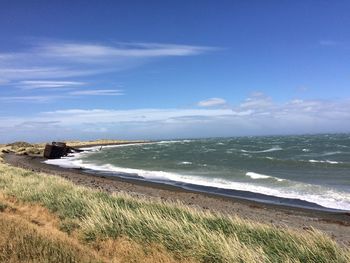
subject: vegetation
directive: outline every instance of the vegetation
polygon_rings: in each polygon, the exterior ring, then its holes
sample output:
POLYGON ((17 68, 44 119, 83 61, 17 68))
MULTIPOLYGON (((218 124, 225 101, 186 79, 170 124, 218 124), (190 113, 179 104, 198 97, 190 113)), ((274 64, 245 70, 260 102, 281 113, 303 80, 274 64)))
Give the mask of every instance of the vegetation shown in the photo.
POLYGON ((170 203, 138 199, 124 194, 111 194, 78 186, 59 177, 36 173, 4 164, 0 164, 0 261, 13 262, 31 262, 47 262, 49 257, 51 262, 124 262, 292 262, 350 262, 350 254, 324 234, 314 230, 300 232, 285 228, 277 228, 236 218, 190 208, 178 203, 170 203))

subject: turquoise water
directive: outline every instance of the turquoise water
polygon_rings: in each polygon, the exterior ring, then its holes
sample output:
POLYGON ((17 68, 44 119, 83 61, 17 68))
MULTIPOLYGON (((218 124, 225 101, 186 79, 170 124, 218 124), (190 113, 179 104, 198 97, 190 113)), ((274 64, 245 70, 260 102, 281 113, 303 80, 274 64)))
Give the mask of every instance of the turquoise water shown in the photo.
POLYGON ((81 167, 108 172, 120 173, 124 176, 137 177, 147 180, 168 183, 174 182, 215 188, 220 189, 245 191, 278 197, 305 201, 325 207, 346 210, 350 210, 350 134, 340 135, 286 136, 256 137, 222 138, 191 140, 165 141, 152 143, 113 147, 104 147, 99 151, 98 147, 91 152, 86 152, 74 157, 75 164, 81 167))

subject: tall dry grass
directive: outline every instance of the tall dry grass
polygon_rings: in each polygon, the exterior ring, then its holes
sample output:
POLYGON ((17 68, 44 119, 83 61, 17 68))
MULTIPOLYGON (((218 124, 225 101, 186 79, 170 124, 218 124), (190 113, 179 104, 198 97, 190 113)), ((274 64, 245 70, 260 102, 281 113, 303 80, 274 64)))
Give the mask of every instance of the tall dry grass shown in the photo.
POLYGON ((27 202, 20 202, 16 198, 4 195, 0 192, 0 262, 36 262, 107 262, 119 263, 132 262, 157 263, 174 263, 179 261, 174 259, 170 253, 160 246, 156 244, 149 244, 145 249, 142 244, 139 244, 126 237, 122 237, 115 239, 100 240, 93 243, 93 246, 80 241, 77 236, 72 234, 68 235, 62 231, 60 224, 63 224, 56 215, 50 212, 45 207, 27 202))
POLYGON ((0 262, 14 263, 21 262, 49 262, 53 263, 84 262, 104 262, 94 254, 92 250, 80 245, 61 233, 57 232, 50 232, 17 216, 11 215, 1 212, 0 215, 0 262))
POLYGON ((122 240, 132 247, 130 256, 127 262, 142 262, 142 255, 158 255, 158 262, 184 261, 203 262, 342 262, 350 262, 349 252, 339 246, 327 236, 316 230, 300 232, 285 228, 279 229, 267 225, 259 224, 233 217, 195 210, 178 203, 167 203, 159 201, 148 201, 132 197, 125 194, 110 194, 78 186, 58 177, 34 173, 29 171, 0 164, 0 190, 6 197, 13 197, 21 202, 41 205, 57 216, 59 229, 78 239, 81 243, 107 255, 113 260, 117 260, 118 256, 113 250, 122 240), (140 257, 135 259, 135 253, 139 253, 140 257))

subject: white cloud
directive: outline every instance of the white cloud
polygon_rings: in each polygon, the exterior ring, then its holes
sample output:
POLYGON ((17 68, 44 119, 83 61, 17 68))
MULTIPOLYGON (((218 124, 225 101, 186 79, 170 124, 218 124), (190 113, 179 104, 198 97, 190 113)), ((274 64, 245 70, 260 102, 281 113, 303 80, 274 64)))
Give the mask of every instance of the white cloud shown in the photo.
POLYGON ((268 108, 273 106, 273 103, 271 98, 264 95, 263 93, 259 92, 253 92, 250 97, 246 98, 244 102, 242 102, 239 106, 242 108, 258 110, 265 110, 268 108))
POLYGON ((58 98, 58 96, 1 96, 0 99, 1 102, 6 103, 24 102, 28 103, 46 103, 58 98))
POLYGON ((209 51, 215 48, 208 47, 184 45, 169 44, 149 43, 120 43, 113 46, 109 45, 93 44, 71 43, 57 43, 55 44, 43 45, 38 47, 39 51, 48 56, 59 57, 67 57, 70 59, 85 58, 108 58, 108 59, 120 57, 137 57, 142 58, 174 56, 184 56, 195 55, 209 51))
POLYGON ((5 84, 9 83, 9 81, 4 79, 0 79, 0 86, 1 84, 5 84))
POLYGON ((196 55, 215 50, 215 48, 199 46, 169 44, 147 43, 115 43, 110 45, 93 43, 71 42, 58 41, 54 42, 40 41, 25 50, 20 52, 14 52, 0 53, 0 79, 4 79, 12 81, 17 80, 27 80, 28 78, 40 80, 44 79, 49 80, 53 78, 66 78, 76 76, 83 76, 118 71, 131 68, 147 62, 153 58, 180 56, 189 56, 196 55))
POLYGON ((201 107, 206 107, 221 106, 226 105, 227 101, 221 98, 208 98, 210 99, 200 101, 197 105, 201 107))
POLYGON ((179 118, 189 117, 194 118, 200 118, 204 117, 206 118, 224 116, 234 116, 238 114, 229 109, 216 109, 218 110, 204 109, 144 109, 122 110, 111 110, 95 109, 91 110, 71 109, 69 110, 65 110, 42 113, 38 118, 44 121, 48 119, 53 120, 58 120, 66 124, 72 124, 92 122, 94 123, 127 122, 164 122, 175 121, 179 118))
POLYGON ((67 81, 47 80, 27 80, 25 81, 20 81, 18 84, 18 86, 24 89, 39 89, 54 88, 69 87, 73 87, 80 86, 85 84, 87 83, 75 81, 67 81))
POLYGON ((101 90, 95 89, 97 90, 82 90, 74 91, 67 93, 70 95, 76 96, 77 95, 86 95, 103 96, 117 96, 124 95, 123 91, 122 90, 104 89, 99 89, 101 90))
MULTIPOLYGON (((60 99, 76 99, 82 96, 119 96, 124 95, 123 90, 113 89, 91 89, 89 90, 79 90, 67 92, 62 93, 61 91, 59 95, 43 95, 11 96, 1 96, 0 101, 4 103, 14 103, 18 102, 29 103, 45 103, 54 101, 60 99)), ((36 86, 31 89, 39 89, 46 88, 49 86, 53 89, 65 84, 61 83, 61 84, 55 83, 46 83, 40 88, 36 86)))
POLYGON ((15 65, 15 64, 0 66, 0 77, 5 78, 9 81, 31 79, 40 79, 63 78, 82 76, 93 75, 107 72, 113 70, 108 68, 106 69, 102 69, 92 68, 88 69, 83 67, 79 69, 77 65, 71 65, 77 67, 74 68, 57 64, 53 65, 54 61, 50 61, 51 65, 49 64, 45 65, 41 65, 41 67, 37 67, 31 62, 26 63, 27 68, 24 68, 23 65, 15 65))
POLYGON ((226 136, 249 135, 305 133, 338 132, 350 132, 350 100, 335 101, 294 99, 286 103, 276 103, 270 98, 262 94, 254 94, 233 109, 223 108, 213 108, 203 109, 199 108, 181 109, 132 109, 128 110, 108 109, 67 109, 41 113, 33 116, 23 117, 10 116, 6 117, 0 117, 0 132, 2 140, 31 139, 50 140, 60 138, 64 139, 75 138, 86 139, 97 138, 102 131, 106 137, 117 137, 129 139, 142 138, 155 139, 160 138, 226 136))

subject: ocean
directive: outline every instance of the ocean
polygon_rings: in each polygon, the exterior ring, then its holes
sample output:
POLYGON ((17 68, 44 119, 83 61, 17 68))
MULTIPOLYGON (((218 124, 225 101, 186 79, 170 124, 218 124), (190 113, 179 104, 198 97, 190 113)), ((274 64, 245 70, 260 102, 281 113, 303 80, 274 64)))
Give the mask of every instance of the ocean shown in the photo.
POLYGON ((85 168, 87 172, 93 172, 137 180, 148 181, 174 185, 182 188, 268 203, 324 210, 350 210, 350 134, 325 134, 321 135, 285 136, 219 138, 162 141, 138 144, 86 148, 84 152, 60 159, 45 162, 65 167, 85 168))

